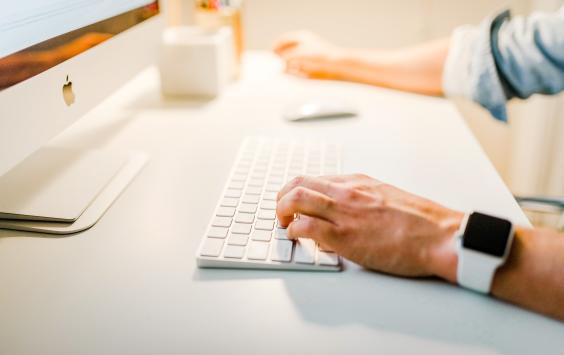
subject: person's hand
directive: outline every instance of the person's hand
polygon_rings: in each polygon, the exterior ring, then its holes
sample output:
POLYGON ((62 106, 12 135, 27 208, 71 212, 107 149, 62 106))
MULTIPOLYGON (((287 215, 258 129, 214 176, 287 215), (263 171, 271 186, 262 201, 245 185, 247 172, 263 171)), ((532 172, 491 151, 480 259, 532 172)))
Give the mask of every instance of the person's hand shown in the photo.
POLYGON ((317 35, 308 31, 297 31, 282 35, 274 44, 273 51, 281 57, 286 63, 286 72, 294 75, 311 78, 324 79, 340 79, 343 65, 339 63, 343 50, 339 47, 331 43, 317 35))
POLYGON ((460 225, 463 214, 446 208, 431 201, 414 195, 364 175, 317 177, 298 177, 289 182, 278 194, 277 215, 282 226, 287 226, 289 238, 308 237, 341 255, 367 268, 401 276, 439 276, 456 283, 456 266, 457 260, 452 236, 460 225))

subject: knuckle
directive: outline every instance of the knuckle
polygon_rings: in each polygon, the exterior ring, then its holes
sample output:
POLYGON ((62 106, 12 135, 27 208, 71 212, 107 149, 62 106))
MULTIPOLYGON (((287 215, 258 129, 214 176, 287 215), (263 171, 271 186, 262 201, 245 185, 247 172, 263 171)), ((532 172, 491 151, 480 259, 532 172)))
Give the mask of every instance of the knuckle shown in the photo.
POLYGON ((306 193, 306 189, 303 187, 299 186, 295 188, 294 188, 292 192, 291 198, 291 202, 293 203, 297 203, 301 201, 304 197, 306 193))
POLYGON ((346 186, 343 190, 343 194, 346 200, 355 200, 358 196, 358 190, 353 186, 346 186))
POLYGON ((363 180, 370 179, 370 177, 365 174, 361 173, 357 173, 353 175, 356 179, 363 180))
POLYGON ((327 198, 323 200, 324 204, 324 208, 327 210, 333 209, 335 206, 336 201, 331 198, 327 198))
POLYGON ((387 192, 391 192, 395 190, 397 190, 397 188, 392 185, 385 183, 380 183, 378 186, 380 190, 380 191, 387 192))
POLYGON ((292 181, 292 186, 298 186, 303 184, 305 180, 305 176, 300 175, 300 176, 295 177, 292 181))
POLYGON ((324 188, 327 193, 325 194, 329 195, 332 193, 333 193, 339 189, 339 184, 329 179, 320 179, 321 183, 324 184, 324 188))
POLYGON ((372 195, 373 204, 376 208, 378 211, 385 210, 388 206, 387 207, 388 204, 387 199, 382 194, 378 193, 372 195))

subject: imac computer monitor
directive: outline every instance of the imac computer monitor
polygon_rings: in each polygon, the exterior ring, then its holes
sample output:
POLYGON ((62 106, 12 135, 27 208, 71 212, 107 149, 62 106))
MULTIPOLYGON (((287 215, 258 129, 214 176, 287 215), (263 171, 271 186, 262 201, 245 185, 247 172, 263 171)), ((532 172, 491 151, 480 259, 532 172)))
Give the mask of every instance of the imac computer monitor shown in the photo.
POLYGON ((156 61, 159 40, 163 21, 160 15, 159 2, 152 0, 20 0, 16 2, 5 2, 0 11, 0 177, 74 122, 141 70, 156 61))

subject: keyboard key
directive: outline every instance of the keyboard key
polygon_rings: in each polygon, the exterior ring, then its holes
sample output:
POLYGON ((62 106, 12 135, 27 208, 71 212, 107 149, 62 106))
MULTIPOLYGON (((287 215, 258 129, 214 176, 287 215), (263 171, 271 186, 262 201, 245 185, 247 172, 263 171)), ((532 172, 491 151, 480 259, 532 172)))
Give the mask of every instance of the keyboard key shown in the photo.
POLYGON ((299 238, 296 244, 294 255, 294 260, 296 263, 309 264, 315 264, 315 254, 316 248, 315 243, 313 240, 305 238, 299 238))
POLYGON ((249 172, 250 169, 248 168, 238 168, 235 170, 235 174, 239 175, 243 175, 247 176, 249 172))
POLYGON ((228 227, 231 225, 232 219, 233 218, 227 217, 215 217, 213 221, 212 222, 212 226, 219 227, 228 227))
POLYGON ((240 181, 233 181, 229 184, 228 189, 230 189, 239 190, 244 188, 244 182, 240 181))
POLYGON ((207 235, 208 237, 217 238, 224 238, 227 236, 228 228, 222 227, 211 227, 208 232, 207 235))
POLYGON ((205 256, 215 257, 219 256, 222 249, 224 243, 224 239, 210 238, 206 238, 204 242, 201 250, 200 255, 205 256))
POLYGON ((269 220, 274 220, 276 217, 276 212, 273 210, 262 210, 262 208, 259 212, 258 218, 260 219, 269 220))
POLYGON ((260 179, 251 179, 249 182, 249 186, 260 187, 262 187, 264 184, 264 180, 260 179))
POLYGON ((237 190, 229 189, 225 191, 224 197, 233 198, 239 198, 241 195, 241 190, 237 190))
POLYGON ((269 184, 279 184, 283 183, 283 181, 281 177, 277 177, 273 176, 269 178, 267 182, 269 184))
POLYGON ((246 175, 248 180, 250 174, 252 173, 252 169, 249 167, 238 167, 235 171, 236 174, 246 175))
POLYGON ((320 251, 329 252, 333 252, 333 250, 332 250, 326 246, 324 246, 320 244, 318 244, 318 247, 320 251))
POLYGON ((245 191, 246 194, 251 195, 261 195, 262 191, 262 188, 258 187, 254 187, 250 186, 252 187, 248 187, 245 191))
POLYGON ((276 205, 277 205, 276 201, 263 201, 261 204, 261 209, 274 210, 276 210, 276 205))
POLYGON ((242 199, 242 202, 247 203, 255 204, 259 203, 260 199, 260 197, 256 195, 244 195, 242 199))
POLYGON ((338 265, 339 262, 337 254, 333 253, 319 251, 318 256, 318 263, 321 265, 334 266, 338 265))
POLYGON ((259 180, 263 181, 265 179, 266 173, 264 172, 253 172, 251 176, 252 179, 259 180))
POLYGON ((231 227, 231 232, 235 234, 246 234, 246 235, 250 234, 251 230, 251 224, 246 224, 234 223, 232 229, 231 227))
POLYGON ((236 245, 243 246, 247 245, 248 240, 248 236, 243 234, 231 234, 228 239, 228 245, 236 245))
POLYGON ((237 207, 238 203, 238 199, 236 198, 225 198, 221 201, 220 205, 226 207, 237 207))
POLYGON ((269 184, 265 186, 265 191, 270 192, 277 192, 281 189, 281 185, 279 184, 269 184))
POLYGON ((251 241, 251 242, 248 247, 247 258, 251 260, 266 260, 268 254, 269 244, 269 243, 257 241, 251 241))
POLYGON ((238 213, 236 217, 235 218, 235 222, 239 223, 252 224, 254 221, 254 214, 244 213, 238 213))
POLYGON ((272 243, 271 250, 271 261, 289 262, 291 259, 293 242, 286 240, 279 240, 272 243))
POLYGON ((271 240, 272 233, 271 231, 261 230, 254 230, 252 234, 251 239, 257 241, 267 241, 267 242, 271 240))
POLYGON ((235 213, 235 208, 233 207, 219 207, 217 211, 216 216, 227 217, 233 217, 235 213))
POLYGON ((242 181, 242 182, 246 181, 247 177, 247 175, 245 174, 234 174, 232 178, 230 179, 233 181, 242 181))
POLYGON ((246 213, 250 213, 254 214, 256 212, 258 204, 253 204, 243 203, 239 206, 238 211, 239 212, 246 213))
POLYGON ((265 230, 272 231, 274 227, 274 221, 266 220, 257 220, 255 225, 255 229, 260 230, 265 230))
POLYGON ((283 228, 277 228, 275 232, 275 238, 278 239, 288 239, 287 233, 287 229, 283 228))
POLYGON ((263 200, 276 201, 277 199, 277 192, 265 192, 263 196, 263 200))
POLYGON ((223 256, 226 258, 242 259, 244 255, 245 251, 245 247, 241 246, 231 245, 227 245, 225 248, 223 256))

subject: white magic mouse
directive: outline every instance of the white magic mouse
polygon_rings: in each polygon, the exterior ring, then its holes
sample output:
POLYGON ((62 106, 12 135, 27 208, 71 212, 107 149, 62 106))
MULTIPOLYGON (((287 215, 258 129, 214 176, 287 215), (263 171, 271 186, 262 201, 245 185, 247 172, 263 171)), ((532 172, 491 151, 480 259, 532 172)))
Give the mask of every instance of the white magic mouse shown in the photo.
POLYGON ((350 105, 342 101, 331 99, 315 99, 296 104, 288 107, 284 114, 285 120, 294 121, 329 118, 354 117, 358 114, 356 109, 350 105))

